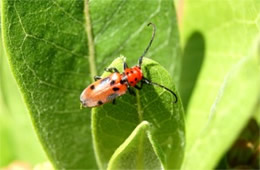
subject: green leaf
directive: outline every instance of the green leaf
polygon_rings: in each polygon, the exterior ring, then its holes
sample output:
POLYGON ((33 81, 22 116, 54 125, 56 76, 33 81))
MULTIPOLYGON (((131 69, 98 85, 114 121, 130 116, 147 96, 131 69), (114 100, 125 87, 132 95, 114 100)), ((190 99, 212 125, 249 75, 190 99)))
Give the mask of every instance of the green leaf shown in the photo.
POLYGON ((259 62, 256 58, 256 48, 259 38, 259 26, 260 22, 259 18, 260 4, 256 1, 242 1, 228 0, 207 2, 203 0, 195 1, 190 0, 185 1, 184 18, 182 28, 182 43, 186 47, 184 53, 189 54, 190 59, 196 56, 198 60, 202 59, 198 74, 194 75, 190 74, 192 76, 198 76, 193 89, 191 92, 187 109, 187 123, 186 127, 187 133, 187 145, 183 167, 183 169, 213 169, 218 162, 231 145, 252 115, 252 112, 259 96, 260 89, 259 70, 259 62), (199 40, 195 42, 193 37, 199 34, 199 40), (191 47, 200 47, 198 48, 187 48, 187 44, 191 47))
POLYGON ((88 67, 85 56, 87 55, 85 29, 83 24, 84 20, 83 13, 83 2, 76 1, 76 2, 67 1, 61 2, 51 1, 42 3, 42 1, 12 1, 2 0, 2 23, 4 43, 10 63, 32 117, 33 123, 44 147, 50 159, 58 169, 65 169, 96 168, 90 131, 90 110, 79 110, 79 94, 86 81, 83 77, 87 75, 88 67))
POLYGON ((164 64, 172 75, 175 73, 179 43, 174 5, 172 0, 134 1, 118 1, 110 0, 104 1, 100 0, 90 1, 86 6, 84 1, 66 1, 56 0, 52 1, 16 0, 1 0, 2 25, 4 44, 7 51, 12 69, 31 115, 37 133, 51 161, 57 169, 78 169, 97 168, 93 150, 90 125, 90 109, 79 110, 79 95, 86 86, 92 82, 92 75, 100 71, 117 56, 122 53, 127 56, 129 63, 134 63, 143 52, 151 37, 152 29, 145 26, 150 22, 157 24, 157 34, 153 45, 147 56, 154 58, 164 64), (91 22, 86 23, 89 19, 91 22))
POLYGON ((145 169, 143 168, 150 169, 159 169, 161 168, 161 164, 158 158, 153 149, 150 141, 148 137, 149 122, 143 121, 136 128, 131 134, 124 142, 115 152, 111 158, 108 165, 108 169, 112 170, 117 169, 145 169))
MULTIPOLYGON (((138 125, 145 120, 146 121, 151 124, 150 130, 152 148, 165 169, 180 168, 183 156, 184 146, 185 141, 184 136, 184 122, 182 105, 180 99, 177 103, 173 103, 175 100, 174 96, 162 88, 145 85, 140 91, 136 91, 136 96, 132 96, 128 93, 117 100, 115 106, 111 103, 106 104, 93 110, 92 123, 95 151, 99 166, 101 169, 105 169, 114 152, 114 156, 117 161, 113 161, 110 163, 110 167, 116 167, 122 164, 131 164, 131 160, 119 159, 123 156, 130 155, 133 157, 131 150, 127 149, 123 150, 116 148, 120 147, 131 148, 136 141, 129 141, 130 140, 138 140, 140 137, 133 138, 129 136, 138 125), (125 146, 128 142, 130 146, 125 146), (127 139, 129 142, 125 141, 127 139)), ((163 85, 171 89, 175 89, 172 81, 167 71, 156 62, 146 58, 144 58, 142 69, 144 76, 152 81, 163 85)), ((150 149, 146 150, 144 143, 140 142, 139 143, 140 148, 137 148, 135 159, 139 157, 138 153, 144 151, 143 155, 150 154, 150 149)), ((122 58, 118 58, 108 67, 116 67, 121 71, 123 65, 122 58)), ((150 167, 145 161, 145 156, 138 161, 137 165, 146 169, 150 167)))

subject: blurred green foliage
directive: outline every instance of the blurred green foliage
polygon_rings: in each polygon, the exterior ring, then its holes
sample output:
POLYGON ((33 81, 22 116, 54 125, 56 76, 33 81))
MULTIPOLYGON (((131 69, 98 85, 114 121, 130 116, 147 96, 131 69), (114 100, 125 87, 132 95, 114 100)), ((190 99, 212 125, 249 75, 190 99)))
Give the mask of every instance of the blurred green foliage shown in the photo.
POLYGON ((33 129, 31 121, 23 100, 22 100, 20 92, 11 72, 2 44, 2 39, 0 35, 0 167, 6 166, 12 162, 17 160, 29 163, 29 164, 34 165, 41 162, 46 161, 47 159, 33 129))

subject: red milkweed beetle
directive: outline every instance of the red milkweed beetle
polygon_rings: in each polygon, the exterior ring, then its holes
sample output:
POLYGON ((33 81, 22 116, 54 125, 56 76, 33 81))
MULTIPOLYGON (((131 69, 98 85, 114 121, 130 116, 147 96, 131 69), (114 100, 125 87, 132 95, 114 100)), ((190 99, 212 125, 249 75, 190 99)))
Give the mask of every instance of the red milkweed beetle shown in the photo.
POLYGON ((143 54, 138 61, 138 65, 131 68, 130 69, 124 60, 123 66, 124 71, 121 75, 116 67, 111 67, 104 70, 111 73, 108 77, 102 78, 98 76, 94 77, 95 82, 91 84, 81 93, 80 98, 81 104, 85 107, 95 107, 111 101, 115 104, 116 97, 123 95, 128 90, 130 94, 135 95, 135 92, 129 87, 134 87, 139 90, 142 88, 143 84, 153 85, 158 86, 166 90, 172 94, 175 98, 175 104, 177 101, 177 96, 173 91, 166 87, 156 83, 152 82, 143 76, 141 68, 142 64, 143 58, 149 49, 154 39, 155 34, 156 30, 156 26, 152 23, 149 23, 147 26, 153 25, 153 32, 152 37, 148 45, 143 54), (136 86, 139 81, 141 84, 140 86, 136 86))

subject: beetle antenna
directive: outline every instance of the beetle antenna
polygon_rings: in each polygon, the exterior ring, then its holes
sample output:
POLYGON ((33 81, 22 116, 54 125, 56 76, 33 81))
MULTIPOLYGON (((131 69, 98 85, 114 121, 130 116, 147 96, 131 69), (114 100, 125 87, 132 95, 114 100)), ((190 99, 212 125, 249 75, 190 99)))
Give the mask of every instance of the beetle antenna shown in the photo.
POLYGON ((144 83, 151 85, 154 85, 162 88, 166 90, 172 94, 175 98, 175 102, 173 103, 177 103, 178 99, 176 93, 173 92, 173 91, 166 87, 157 83, 152 82, 149 80, 143 77, 143 79, 142 79, 144 83))
POLYGON ((143 58, 146 54, 149 49, 150 48, 155 36, 156 28, 156 26, 152 23, 148 23, 148 25, 146 26, 148 26, 152 25, 153 27, 153 32, 152 37, 150 41, 143 54, 139 59, 138 66, 141 68, 143 58))

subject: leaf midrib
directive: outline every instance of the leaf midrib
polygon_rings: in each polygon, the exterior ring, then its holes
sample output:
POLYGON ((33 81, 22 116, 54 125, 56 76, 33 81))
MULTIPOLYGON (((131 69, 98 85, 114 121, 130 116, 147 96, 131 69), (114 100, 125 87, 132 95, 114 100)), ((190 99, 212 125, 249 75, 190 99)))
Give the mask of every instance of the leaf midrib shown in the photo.
POLYGON ((85 0, 84 5, 85 22, 85 30, 87 35, 88 41, 89 56, 88 57, 90 69, 90 73, 92 78, 97 75, 97 73, 95 61, 95 47, 93 38, 92 29, 91 21, 90 17, 89 8, 89 1, 87 0, 85 0))
POLYGON ((143 111, 141 107, 140 99, 140 95, 139 91, 136 91, 137 106, 137 110, 139 121, 140 124, 143 120, 143 111))
MULTIPOLYGON (((138 151, 137 158, 136 156, 137 165, 136 169, 143 169, 144 167, 141 161, 143 157, 143 149, 144 151, 143 144, 143 135, 144 137, 143 131, 142 133, 139 144, 138 149, 139 147, 138 151)), ((136 93, 137 105, 137 109, 139 121, 139 124, 141 124, 143 120, 143 111, 141 107, 140 99, 140 95, 138 90, 136 93)))

